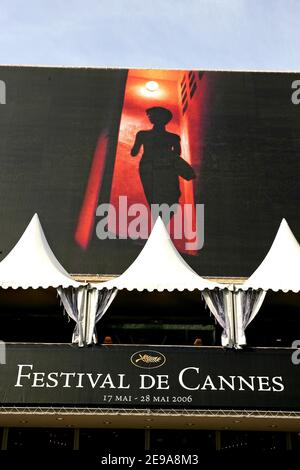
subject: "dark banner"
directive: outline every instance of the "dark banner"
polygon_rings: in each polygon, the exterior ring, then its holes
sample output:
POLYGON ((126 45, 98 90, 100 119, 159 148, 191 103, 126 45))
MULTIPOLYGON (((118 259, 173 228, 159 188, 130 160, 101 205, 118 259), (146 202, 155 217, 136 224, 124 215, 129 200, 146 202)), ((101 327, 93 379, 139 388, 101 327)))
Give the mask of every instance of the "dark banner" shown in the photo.
POLYGON ((0 366, 0 404, 5 405, 50 405, 128 407, 210 408, 263 409, 298 410, 300 406, 300 377, 296 366, 292 364, 290 349, 256 349, 236 351, 212 347, 141 347, 112 345, 81 349, 70 345, 33 345, 7 344, 6 364, 0 366))
POLYGON ((174 244, 199 275, 218 276, 249 276, 267 252, 282 218, 286 218, 295 234, 300 239, 299 195, 300 189, 300 75, 294 73, 214 72, 179 70, 100 69, 2 66, 0 70, 0 217, 2 222, 0 250, 2 260, 18 240, 35 212, 39 215, 52 249, 69 272, 115 274, 123 272, 139 254, 150 231, 149 208, 156 204, 177 205, 170 230, 174 244))

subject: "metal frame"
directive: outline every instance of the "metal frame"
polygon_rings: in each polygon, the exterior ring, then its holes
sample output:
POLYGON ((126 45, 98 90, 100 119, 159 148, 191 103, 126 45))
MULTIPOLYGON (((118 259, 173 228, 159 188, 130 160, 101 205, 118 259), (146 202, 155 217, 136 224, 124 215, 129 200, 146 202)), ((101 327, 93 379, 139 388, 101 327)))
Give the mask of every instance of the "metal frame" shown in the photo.
POLYGON ((138 409, 110 408, 91 408, 87 407, 83 408, 77 407, 19 407, 0 407, 0 414, 24 414, 35 415, 39 414, 50 415, 80 415, 100 415, 149 416, 182 416, 197 417, 201 416, 210 417, 218 417, 267 418, 280 418, 284 419, 289 418, 300 418, 300 411, 284 411, 280 410, 276 411, 265 410, 222 410, 200 409, 196 410, 182 409, 154 409, 142 408, 138 409))

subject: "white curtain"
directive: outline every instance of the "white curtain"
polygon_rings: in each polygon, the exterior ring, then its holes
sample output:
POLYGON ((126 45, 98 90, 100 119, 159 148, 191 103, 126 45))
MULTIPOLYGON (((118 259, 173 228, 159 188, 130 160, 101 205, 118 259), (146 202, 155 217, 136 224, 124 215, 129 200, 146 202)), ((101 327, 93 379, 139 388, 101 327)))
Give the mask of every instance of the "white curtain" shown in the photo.
POLYGON ((221 342, 223 347, 234 347, 234 330, 233 307, 233 303, 232 292, 227 289, 222 290, 218 289, 210 290, 207 289, 202 292, 202 295, 209 309, 223 329, 223 332, 221 338, 221 342))
POLYGON ((76 322, 72 338, 72 343, 77 344, 81 347, 85 345, 97 344, 96 324, 103 316, 113 301, 117 293, 117 289, 108 290, 106 289, 101 290, 91 289, 87 286, 83 286, 78 288, 58 288, 57 290, 66 313, 76 322))
POLYGON ((255 317, 260 309, 265 297, 267 291, 261 290, 252 290, 250 289, 246 291, 239 290, 234 292, 234 301, 235 323, 235 337, 236 347, 239 348, 246 345, 246 340, 245 331, 247 327, 255 317))
POLYGON ((76 324, 74 330, 72 338, 72 343, 78 344, 81 348, 85 344, 86 326, 86 319, 87 301, 88 293, 87 286, 83 286, 78 288, 71 287, 67 288, 63 288, 61 287, 57 288, 57 292, 60 296, 61 302, 66 312, 70 318, 74 320, 76 324))
POLYGON ((115 288, 110 290, 105 289, 101 290, 93 289, 89 290, 88 295, 88 310, 86 332, 86 344, 96 344, 98 341, 96 329, 96 324, 103 316, 108 309, 111 304, 119 291, 115 288))

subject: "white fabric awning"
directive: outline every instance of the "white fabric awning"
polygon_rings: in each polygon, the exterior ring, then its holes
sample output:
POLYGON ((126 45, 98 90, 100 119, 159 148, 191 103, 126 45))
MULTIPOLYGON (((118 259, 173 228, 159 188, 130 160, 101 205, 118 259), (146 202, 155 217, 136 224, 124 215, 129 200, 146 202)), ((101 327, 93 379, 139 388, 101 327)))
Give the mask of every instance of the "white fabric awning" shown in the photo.
POLYGON ((177 290, 181 291, 186 290, 192 291, 196 289, 201 290, 218 288, 223 289, 229 286, 207 280, 201 277, 188 265, 177 251, 161 218, 159 217, 156 222, 150 235, 144 247, 139 255, 136 259, 124 273, 115 279, 103 283, 91 284, 91 286, 100 290, 105 288, 110 289, 114 288, 132 290, 162 291, 166 290, 170 291, 177 290))
POLYGON ((259 290, 257 289, 289 292, 287 291, 300 292, 300 246, 292 232, 286 220, 283 218, 272 245, 266 256, 260 265, 256 270, 242 286, 236 286, 243 290, 252 289, 259 290))
POLYGON ((81 284, 73 280, 56 258, 49 245, 45 236, 37 214, 35 214, 21 237, 15 246, 11 251, 0 263, 0 287, 5 289, 10 288, 16 289, 21 288, 25 289, 29 288, 38 289, 36 288, 63 287, 79 287, 81 284))

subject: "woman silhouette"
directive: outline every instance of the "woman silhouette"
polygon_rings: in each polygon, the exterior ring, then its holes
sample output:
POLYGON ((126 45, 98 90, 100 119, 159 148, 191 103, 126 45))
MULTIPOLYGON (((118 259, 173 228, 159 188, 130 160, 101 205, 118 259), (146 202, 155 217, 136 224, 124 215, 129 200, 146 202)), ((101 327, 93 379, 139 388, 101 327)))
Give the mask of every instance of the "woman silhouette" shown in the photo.
POLYGON ((178 203, 180 197, 179 176, 177 161, 180 160, 181 148, 179 135, 166 131, 165 127, 172 118, 172 113, 168 109, 161 107, 153 107, 146 110, 146 113, 153 126, 152 130, 142 130, 137 133, 133 147, 131 151, 131 156, 136 156, 143 145, 143 154, 139 166, 139 172, 145 195, 150 208, 154 204, 160 205, 164 203, 169 206, 178 203))

